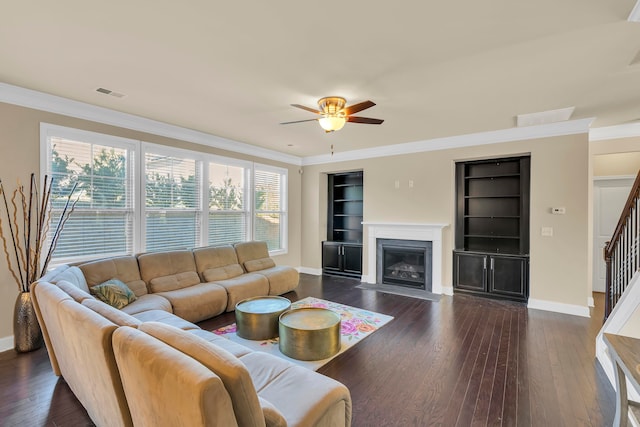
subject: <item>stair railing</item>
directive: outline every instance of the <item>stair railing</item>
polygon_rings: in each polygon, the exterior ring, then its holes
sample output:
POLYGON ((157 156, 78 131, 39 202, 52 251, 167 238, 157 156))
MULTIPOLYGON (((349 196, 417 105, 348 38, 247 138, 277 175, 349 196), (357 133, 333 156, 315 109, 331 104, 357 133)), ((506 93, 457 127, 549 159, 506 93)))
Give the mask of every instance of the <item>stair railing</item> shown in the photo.
POLYGON ((611 240, 607 243, 604 249, 606 268, 605 321, 622 295, 633 276, 640 266, 640 254, 639 250, 640 232, 640 170, 634 183, 611 240))

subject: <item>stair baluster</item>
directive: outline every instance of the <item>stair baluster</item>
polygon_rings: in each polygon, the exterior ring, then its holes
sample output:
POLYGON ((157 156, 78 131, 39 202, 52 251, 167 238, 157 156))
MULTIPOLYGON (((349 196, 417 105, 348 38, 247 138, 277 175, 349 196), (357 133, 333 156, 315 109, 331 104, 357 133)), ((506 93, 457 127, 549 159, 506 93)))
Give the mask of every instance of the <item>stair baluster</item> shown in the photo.
POLYGON ((639 171, 611 240, 607 243, 603 251, 606 265, 605 321, 624 292, 631 279, 640 266, 640 253, 639 248, 640 240, 640 172, 639 171))

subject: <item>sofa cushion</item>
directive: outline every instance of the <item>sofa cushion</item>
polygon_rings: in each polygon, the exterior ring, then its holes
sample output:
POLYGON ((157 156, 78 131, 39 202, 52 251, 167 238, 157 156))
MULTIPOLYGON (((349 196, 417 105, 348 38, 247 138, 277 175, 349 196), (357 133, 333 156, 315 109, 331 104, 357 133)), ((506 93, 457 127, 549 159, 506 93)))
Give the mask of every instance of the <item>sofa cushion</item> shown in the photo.
POLYGON ((124 283, 117 279, 111 279, 99 285, 93 286, 90 288, 92 295, 96 296, 98 299, 118 309, 122 308, 135 300, 136 296, 124 283))
POLYGON ((254 274, 264 275, 269 281, 269 295, 280 295, 296 288, 299 283, 299 272, 295 269, 289 266, 277 266, 263 270, 258 271, 254 274))
POLYGON ((171 291, 180 289, 200 283, 200 278, 194 270, 193 272, 183 272, 151 279, 149 283, 151 291, 155 293, 167 291, 171 291))
POLYGON ((89 293, 89 288, 87 282, 83 273, 81 269, 75 266, 71 266, 63 271, 55 277, 55 279, 52 283, 58 284, 60 281, 64 281, 68 282, 84 292, 89 293))
POLYGON ((211 283, 200 283, 185 288, 159 293, 158 295, 163 297, 170 301, 172 308, 174 314, 186 320, 193 322, 197 322, 207 319, 224 312, 227 306, 227 293, 223 287, 219 285, 211 283))
MULTIPOLYGON (((161 427, 170 426, 225 426, 233 427, 238 425, 230 398, 220 378, 200 363, 187 355, 136 329, 121 327, 113 335, 113 349, 127 399, 132 402, 131 411, 132 425, 161 427)), ((114 425, 111 423, 104 423, 101 425, 114 425)))
POLYGON ((260 258, 262 259, 250 260, 245 261, 244 265, 248 273, 249 272, 253 272, 270 268, 277 266, 276 265, 272 258, 260 258))
POLYGON ((115 277, 124 283, 138 296, 145 295, 148 291, 145 283, 140 276, 137 259, 133 256, 123 256, 93 261, 82 264, 78 266, 83 273, 89 287, 97 285, 115 277))
POLYGON ((253 273, 245 273, 244 275, 229 279, 216 281, 215 283, 225 288, 227 295, 226 311, 234 311, 237 303, 247 298, 258 296, 269 295, 269 281, 265 276, 253 273))
POLYGON ((200 362, 221 378, 224 385, 230 396, 239 426, 264 426, 265 422, 261 407, 249 373, 244 365, 239 359, 220 347, 196 336, 161 324, 152 323, 141 325, 140 330, 160 340, 200 362))
POLYGON ((142 322, 134 317, 127 314, 101 301, 94 299, 82 301, 82 305, 92 310, 118 326, 128 326, 137 328, 142 322))
POLYGON ((124 307, 121 310, 131 315, 151 310, 162 310, 171 313, 173 312, 170 302, 165 298, 159 295, 151 294, 146 294, 138 297, 135 301, 124 307))
POLYGON ((251 241, 247 242, 239 242, 234 245, 238 259, 239 263, 246 269, 245 263, 248 261, 269 258, 268 247, 266 242, 262 241, 251 241))
POLYGON ((183 330, 199 329, 198 326, 171 313, 166 312, 161 310, 152 310, 135 314, 134 317, 142 322, 159 322, 165 324, 170 325, 183 330))
POLYGON ((231 340, 215 334, 215 333, 201 329, 189 329, 188 332, 199 337, 219 346, 226 350, 230 353, 237 357, 250 353, 252 350, 238 343, 231 341, 231 340))
POLYGON ((230 244, 225 246, 211 247, 194 249, 193 252, 198 273, 200 274, 204 281, 211 282, 227 279, 239 276, 245 272, 238 262, 235 250, 230 244))
POLYGON ((289 426, 313 426, 317 425, 346 426, 351 425, 352 402, 349 391, 342 383, 308 369, 290 363, 272 355, 260 352, 253 352, 239 358, 243 364, 247 367, 259 396, 277 408, 284 415, 289 426))
POLYGON ((150 291, 155 293, 176 290, 191 286, 200 283, 200 278, 197 272, 193 255, 191 251, 172 251, 170 252, 154 253, 142 254, 138 256, 141 277, 149 286, 150 291))
POLYGON ((88 293, 89 291, 85 291, 74 284, 65 280, 61 280, 56 283, 57 286, 71 297, 77 302, 81 302, 85 299, 96 299, 88 293))

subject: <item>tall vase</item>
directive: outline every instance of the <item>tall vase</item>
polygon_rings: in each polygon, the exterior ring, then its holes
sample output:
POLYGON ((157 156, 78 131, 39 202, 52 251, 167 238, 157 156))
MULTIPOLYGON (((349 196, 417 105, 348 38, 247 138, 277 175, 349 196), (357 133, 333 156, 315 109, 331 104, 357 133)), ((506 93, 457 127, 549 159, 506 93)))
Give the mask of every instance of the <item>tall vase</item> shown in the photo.
POLYGON ((37 319, 30 292, 21 292, 16 301, 14 311, 14 345, 15 351, 21 353, 33 351, 41 347, 43 342, 42 333, 37 319))

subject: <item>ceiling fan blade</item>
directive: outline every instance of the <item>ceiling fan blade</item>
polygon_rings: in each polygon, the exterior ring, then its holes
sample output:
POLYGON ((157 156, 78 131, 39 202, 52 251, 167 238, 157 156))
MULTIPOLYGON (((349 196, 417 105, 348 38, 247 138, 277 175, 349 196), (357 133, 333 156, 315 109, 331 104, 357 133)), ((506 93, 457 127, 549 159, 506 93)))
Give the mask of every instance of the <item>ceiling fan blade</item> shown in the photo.
POLYGON ((384 120, 380 119, 369 118, 363 117, 350 116, 348 117, 347 118, 347 122, 357 123, 368 124, 380 124, 384 122, 384 120))
POLYGON ((291 106, 305 110, 311 112, 318 114, 322 114, 322 112, 312 108, 297 104, 291 104, 291 106))
POLYGON ((279 123, 282 125, 298 123, 305 122, 314 121, 318 121, 319 119, 317 118, 315 119, 310 119, 294 121, 279 123))
POLYGON ((347 116, 372 107, 376 105, 374 102, 370 101, 365 101, 360 103, 345 107, 343 111, 347 116))

